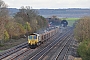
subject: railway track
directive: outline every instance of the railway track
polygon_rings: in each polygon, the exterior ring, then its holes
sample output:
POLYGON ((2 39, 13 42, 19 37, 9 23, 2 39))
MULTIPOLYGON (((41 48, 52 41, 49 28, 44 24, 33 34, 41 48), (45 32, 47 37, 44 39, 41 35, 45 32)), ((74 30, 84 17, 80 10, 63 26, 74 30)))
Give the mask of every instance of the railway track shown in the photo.
MULTIPOLYGON (((57 45, 62 45, 62 47, 60 46, 63 51, 63 48, 65 48, 65 46, 69 40, 70 38, 67 39, 67 37, 64 38, 64 39, 62 39, 62 41, 59 42, 49 51, 49 54, 50 54, 50 51, 51 51, 58 46, 57 45), (67 39, 67 40, 66 39, 67 39), (65 41, 66 40, 66 41, 65 41)), ((43 59, 44 60, 44 57, 47 56, 48 53, 45 54, 45 55, 39 58, 39 60, 42 60, 43 59)), ((51 57, 48 57, 48 60, 55 60, 54 58, 53 59, 51 59, 51 57)), ((59 49, 59 51, 61 50, 59 49)), ((57 50, 56 51, 57 51, 57 50)), ((53 56, 53 55, 52 55, 53 56)), ((57 58, 58 58, 58 57, 57 58)), ((47 60, 47 59, 46 59, 47 60)), ((56 59, 57 60, 57 59, 56 59)), ((59 59, 60 60, 60 59, 59 59)))
MULTIPOLYGON (((73 33, 72 35, 67 38, 69 39, 65 39, 67 40, 63 42, 58 44, 57 47, 56 47, 43 58, 41 59, 44 60, 68 60, 68 55, 69 57, 68 53, 70 49, 70 48, 72 45, 72 44, 74 41, 72 37, 73 37, 73 33), (51 53, 54 52, 56 53, 51 53)), ((63 40, 64 40, 64 39, 63 38, 63 40)))
MULTIPOLYGON (((67 43, 70 41, 72 35, 63 39, 62 40, 62 41, 57 44, 50 52, 49 50, 49 53, 45 54, 47 55, 41 58, 43 60, 57 60, 57 58, 58 58, 60 53, 62 52, 64 48, 68 47, 67 43)), ((61 60, 60 58, 59 60, 61 60)), ((64 50, 64 52, 65 52, 65 51, 64 50)))
POLYGON ((71 38, 71 36, 63 45, 62 43, 61 49, 60 47, 58 54, 51 60, 65 60, 66 59, 67 60, 65 56, 67 55, 65 54, 69 51, 71 40, 72 42, 71 38))
MULTIPOLYGON (((70 53, 70 48, 71 48, 73 41, 74 43, 73 37, 71 41, 70 39, 70 43, 68 43, 68 45, 64 51, 63 52, 65 51, 65 53, 62 59, 63 60, 68 60, 69 53, 68 55, 69 51, 70 53)), ((60 58, 60 57, 59 56, 59 58, 60 58)))
POLYGON ((1 53, 0 54, 0 60, 8 56, 9 56, 14 53, 18 51, 19 51, 25 47, 27 47, 27 42, 24 43, 19 45, 7 50, 1 53))
POLYGON ((42 57, 46 55, 49 51, 57 45, 58 42, 59 44, 60 40, 61 42, 63 38, 66 38, 63 36, 67 36, 68 37, 68 35, 67 35, 69 33, 70 34, 68 31, 66 35, 61 36, 61 37, 58 38, 51 43, 46 47, 43 49, 42 49, 38 52, 32 56, 30 56, 27 58, 24 59, 27 60, 38 60, 36 59, 41 60, 42 60, 42 57))

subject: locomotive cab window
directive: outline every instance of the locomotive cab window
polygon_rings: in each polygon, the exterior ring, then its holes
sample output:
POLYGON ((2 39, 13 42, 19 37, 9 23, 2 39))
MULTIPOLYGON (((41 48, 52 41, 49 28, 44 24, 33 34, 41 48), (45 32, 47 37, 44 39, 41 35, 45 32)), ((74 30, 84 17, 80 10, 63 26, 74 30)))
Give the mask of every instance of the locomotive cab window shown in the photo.
POLYGON ((37 39, 37 36, 35 34, 34 39, 37 39))
POLYGON ((32 36, 29 36, 29 39, 32 39, 32 36))

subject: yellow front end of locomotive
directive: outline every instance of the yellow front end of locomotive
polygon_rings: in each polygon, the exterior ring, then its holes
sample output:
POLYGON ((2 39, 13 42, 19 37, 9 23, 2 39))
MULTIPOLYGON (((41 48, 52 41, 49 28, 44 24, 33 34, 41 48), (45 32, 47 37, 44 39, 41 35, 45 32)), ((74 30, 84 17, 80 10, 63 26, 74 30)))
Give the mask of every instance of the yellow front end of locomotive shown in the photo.
POLYGON ((28 44, 32 45, 36 45, 38 42, 38 40, 28 40, 28 44))
POLYGON ((32 35, 28 36, 28 44, 31 45, 36 45, 38 42, 38 37, 35 35, 32 35))

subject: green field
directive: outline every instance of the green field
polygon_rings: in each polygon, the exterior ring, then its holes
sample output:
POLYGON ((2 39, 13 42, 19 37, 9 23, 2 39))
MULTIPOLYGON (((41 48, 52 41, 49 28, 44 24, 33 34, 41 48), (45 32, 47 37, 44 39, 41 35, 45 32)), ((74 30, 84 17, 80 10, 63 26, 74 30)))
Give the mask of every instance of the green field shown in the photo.
POLYGON ((79 18, 59 18, 62 20, 77 20, 81 18, 79 18))
POLYGON ((66 18, 66 20, 78 20, 80 18, 66 18))
POLYGON ((74 24, 76 20, 67 20, 68 22, 68 26, 72 26, 73 24, 73 22, 74 24))

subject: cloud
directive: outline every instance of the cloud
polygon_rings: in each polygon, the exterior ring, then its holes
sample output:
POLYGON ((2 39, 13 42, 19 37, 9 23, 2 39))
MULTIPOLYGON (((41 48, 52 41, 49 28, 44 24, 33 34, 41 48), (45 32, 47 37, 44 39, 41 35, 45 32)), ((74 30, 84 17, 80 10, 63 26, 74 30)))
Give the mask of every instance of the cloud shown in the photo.
POLYGON ((89 7, 90 6, 90 2, 89 4, 90 0, 4 0, 9 6, 10 7, 15 7, 20 8, 22 6, 32 6, 34 8, 63 8, 76 7, 82 7, 80 8, 85 7, 89 7))

